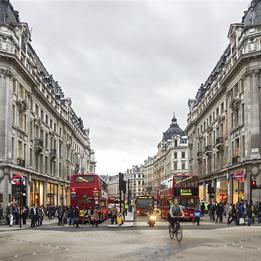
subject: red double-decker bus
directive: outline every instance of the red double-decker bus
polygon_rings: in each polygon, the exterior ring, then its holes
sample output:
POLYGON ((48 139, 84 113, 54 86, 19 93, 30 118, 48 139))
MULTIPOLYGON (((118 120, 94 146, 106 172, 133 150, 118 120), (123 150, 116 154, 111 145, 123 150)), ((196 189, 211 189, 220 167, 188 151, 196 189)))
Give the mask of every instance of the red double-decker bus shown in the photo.
MULTIPOLYGON (((86 206, 89 210, 92 205, 93 208, 98 205, 101 211, 100 214, 100 221, 107 219, 108 215, 107 205, 108 195, 107 185, 98 175, 94 174, 85 174, 81 175, 72 175, 71 178, 70 190, 71 200, 71 204, 74 209, 78 203, 80 212, 81 214, 86 206)), ((80 215, 79 221, 82 222, 82 215, 80 215)))
POLYGON ((139 214, 146 214, 148 209, 150 205, 152 205, 154 209, 154 196, 136 196, 136 213, 139 214))
POLYGON ((164 183, 163 189, 159 190, 158 197, 158 204, 160 213, 163 218, 167 218, 171 200, 172 202, 175 197, 179 200, 179 204, 182 208, 184 212, 186 218, 189 218, 190 220, 194 219, 194 215, 195 209, 199 204, 199 187, 198 176, 194 175, 174 175, 172 179, 168 180, 165 185, 164 183))

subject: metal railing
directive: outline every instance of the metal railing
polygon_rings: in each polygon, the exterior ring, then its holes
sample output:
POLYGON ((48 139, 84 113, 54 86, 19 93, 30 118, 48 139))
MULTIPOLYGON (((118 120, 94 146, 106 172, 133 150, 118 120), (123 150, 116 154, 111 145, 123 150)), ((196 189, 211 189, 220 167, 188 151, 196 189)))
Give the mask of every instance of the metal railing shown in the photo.
POLYGON ((236 156, 232 158, 232 164, 236 164, 236 163, 240 162, 240 157, 238 156, 236 156))
POLYGON ((216 140, 216 145, 222 143, 223 143, 224 139, 223 137, 218 137, 216 140))
POLYGON ((43 147, 43 140, 39 139, 35 139, 35 146, 43 147))
POLYGON ((203 152, 197 152, 197 157, 203 157, 203 152))
POLYGON ((17 165, 24 167, 25 167, 25 160, 21 159, 22 158, 17 158, 17 165))

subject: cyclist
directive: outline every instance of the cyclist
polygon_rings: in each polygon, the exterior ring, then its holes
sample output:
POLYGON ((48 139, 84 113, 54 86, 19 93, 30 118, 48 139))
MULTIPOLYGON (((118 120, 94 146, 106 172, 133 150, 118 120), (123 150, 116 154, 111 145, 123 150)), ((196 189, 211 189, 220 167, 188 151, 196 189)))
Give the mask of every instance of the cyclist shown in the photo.
MULTIPOLYGON (((174 229, 174 223, 178 224, 177 223, 178 217, 181 213, 182 217, 184 217, 184 213, 181 207, 181 206, 178 205, 178 199, 174 199, 173 204, 173 206, 172 204, 170 208, 171 226, 171 231, 175 230, 174 229)), ((179 229, 178 227, 177 229, 179 229)))

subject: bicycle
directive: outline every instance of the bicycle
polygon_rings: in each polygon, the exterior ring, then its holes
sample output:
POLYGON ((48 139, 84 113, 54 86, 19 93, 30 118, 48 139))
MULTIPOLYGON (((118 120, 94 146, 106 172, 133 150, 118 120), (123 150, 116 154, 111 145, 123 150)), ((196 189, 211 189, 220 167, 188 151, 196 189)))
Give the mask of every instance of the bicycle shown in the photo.
POLYGON ((176 236, 178 242, 181 242, 183 236, 183 232, 182 227, 180 224, 178 217, 172 217, 177 219, 177 221, 178 222, 174 223, 174 228, 172 231, 171 227, 171 223, 169 226, 169 235, 172 240, 174 237, 175 234, 175 238, 176 236))

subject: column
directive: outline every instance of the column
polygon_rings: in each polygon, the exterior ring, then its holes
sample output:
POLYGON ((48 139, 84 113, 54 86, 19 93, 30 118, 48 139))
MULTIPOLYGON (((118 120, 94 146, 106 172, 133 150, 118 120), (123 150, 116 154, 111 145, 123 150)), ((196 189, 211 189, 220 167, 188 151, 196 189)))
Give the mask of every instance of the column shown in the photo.
POLYGON ((43 198, 43 202, 44 206, 46 206, 48 201, 47 200, 48 187, 48 183, 46 180, 43 184, 44 189, 44 193, 42 194, 44 194, 43 198))
POLYGON ((230 171, 228 171, 226 175, 227 175, 228 184, 227 191, 228 198, 228 202, 231 203, 235 204, 235 202, 233 202, 233 179, 231 175, 230 176, 230 171))
POLYGON ((31 174, 28 174, 26 180, 26 204, 29 208, 30 204, 30 192, 31 186, 30 188, 31 178, 31 174))
POLYGON ((57 198, 58 196, 57 202, 58 200, 57 205, 60 206, 61 205, 61 201, 60 198, 61 200, 60 195, 61 197, 60 190, 60 182, 58 185, 57 198))
POLYGON ((207 182, 203 181, 203 201, 206 201, 206 183, 207 182))

